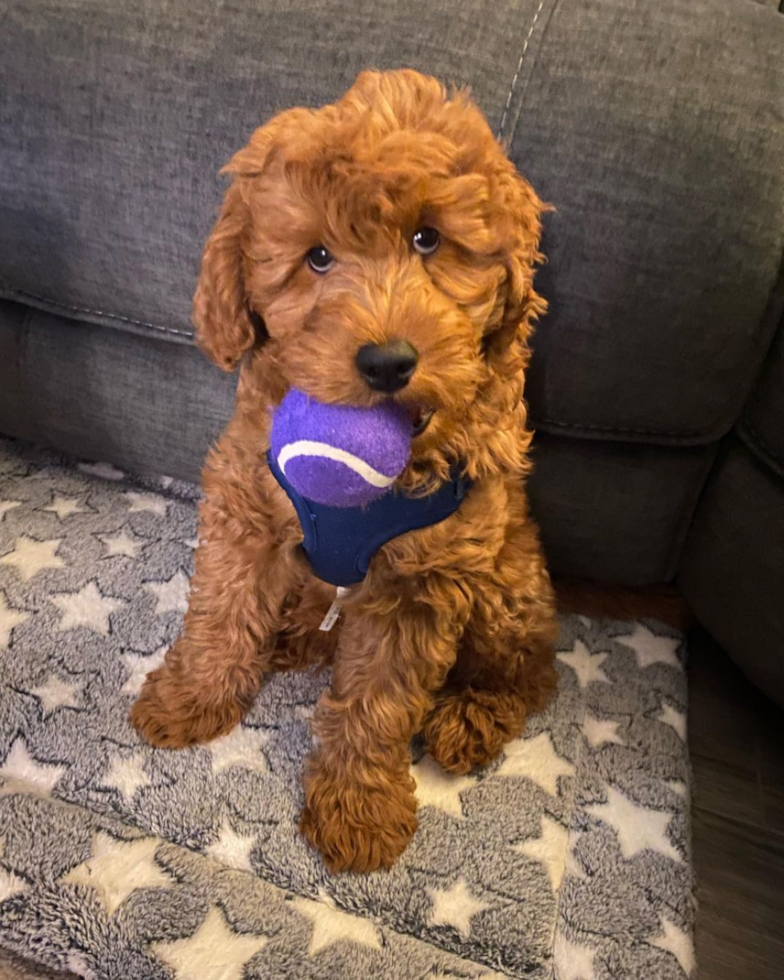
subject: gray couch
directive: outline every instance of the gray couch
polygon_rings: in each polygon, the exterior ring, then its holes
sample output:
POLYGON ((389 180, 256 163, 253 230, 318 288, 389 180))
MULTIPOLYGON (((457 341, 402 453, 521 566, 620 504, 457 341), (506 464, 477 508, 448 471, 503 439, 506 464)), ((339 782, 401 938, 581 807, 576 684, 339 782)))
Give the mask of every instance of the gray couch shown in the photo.
POLYGON ((193 347, 189 313, 200 250, 222 196, 218 169, 261 121, 290 104, 318 105, 339 95, 363 66, 409 66, 468 84, 515 160, 557 212, 547 219, 544 248, 550 259, 538 281, 552 308, 538 332, 527 392, 538 436, 531 492, 553 570, 629 584, 678 579, 700 618, 767 692, 784 700, 784 344, 781 331, 784 209, 784 15, 768 0, 477 0, 451 4, 404 0, 313 0, 283 4, 265 0, 149 0, 123 5, 104 0, 4 1, 0 24, 0 431, 139 470, 197 479, 203 454, 230 414, 235 381, 209 365, 193 347))

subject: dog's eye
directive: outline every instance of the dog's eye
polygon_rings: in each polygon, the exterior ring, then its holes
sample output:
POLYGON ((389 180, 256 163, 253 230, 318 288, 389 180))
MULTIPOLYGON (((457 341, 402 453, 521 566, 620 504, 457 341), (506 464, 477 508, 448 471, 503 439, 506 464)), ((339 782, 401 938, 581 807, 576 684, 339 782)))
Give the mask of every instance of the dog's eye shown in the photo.
POLYGON ((312 270, 320 274, 326 273, 334 264, 334 257, 324 245, 317 245, 309 250, 306 256, 307 263, 312 270))
POLYGON ((440 235, 436 228, 429 227, 423 227, 416 232, 413 237, 412 242, 414 248, 419 254, 427 256, 432 254, 438 249, 440 242, 440 235))

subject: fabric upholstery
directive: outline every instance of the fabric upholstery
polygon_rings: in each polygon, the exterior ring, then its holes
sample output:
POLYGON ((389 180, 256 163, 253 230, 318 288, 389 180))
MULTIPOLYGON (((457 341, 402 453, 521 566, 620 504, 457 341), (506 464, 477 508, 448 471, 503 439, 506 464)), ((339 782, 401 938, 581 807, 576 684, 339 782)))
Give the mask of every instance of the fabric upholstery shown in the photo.
POLYGON ((687 447, 678 449, 608 442, 600 443, 553 436, 538 431, 534 444, 534 470, 529 482, 531 507, 541 529, 549 566, 554 573, 632 585, 666 581, 673 576, 682 543, 715 452, 715 447, 687 447))
POLYGON ((784 480, 734 436, 729 441, 715 470, 711 475, 687 538, 678 573, 678 581, 696 615, 766 694, 784 704, 784 501, 784 480))
POLYGON ((86 324, 69 323, 58 317, 34 310, 21 320, 18 305, 5 303, 0 306, 0 351, 16 347, 21 353, 12 376, 18 399, 6 410, 0 396, 0 430, 85 457, 119 464, 140 472, 198 480, 203 459, 211 443, 217 438, 232 411, 236 379, 211 366, 197 350, 154 338, 139 337, 86 324))
POLYGON ((410 65, 459 83, 470 82, 494 129, 511 141, 513 156, 558 210, 547 222, 545 247, 551 259, 540 280, 553 309, 539 332, 528 397, 541 427, 585 436, 692 443, 710 442, 730 427, 765 353, 772 325, 761 317, 779 270, 784 222, 784 129, 781 125, 784 17, 770 7, 743 0, 663 0, 655 5, 637 0, 478 0, 466 5, 315 0, 285 4, 242 0, 228 8, 201 0, 113 4, 107 0, 7 1, 0 51, 0 270, 4 294, 69 316, 185 340, 199 252, 222 195, 217 170, 260 122, 291 104, 317 105, 340 94, 361 67, 410 65))
POLYGON ((781 297, 768 309, 780 273, 784 231, 784 15, 748 2, 593 0, 586 2, 555 5, 528 80, 513 106, 514 156, 542 195, 559 209, 547 222, 544 250, 550 259, 539 280, 552 308, 536 338, 536 355, 528 381, 528 394, 539 426, 555 432, 610 438, 694 444, 716 439, 732 426, 762 360, 781 311, 781 297))

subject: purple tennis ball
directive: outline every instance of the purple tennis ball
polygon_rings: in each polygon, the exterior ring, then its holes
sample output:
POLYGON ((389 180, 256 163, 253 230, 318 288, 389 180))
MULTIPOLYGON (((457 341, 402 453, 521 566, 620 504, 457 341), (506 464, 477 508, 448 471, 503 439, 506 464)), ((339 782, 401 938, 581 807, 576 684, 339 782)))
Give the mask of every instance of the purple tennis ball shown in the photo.
POLYGON ((358 507, 385 494, 405 468, 409 458, 412 438, 412 423, 406 411, 395 403, 386 403, 370 408, 323 404, 292 388, 272 416, 271 449, 278 466, 295 490, 310 501, 334 507, 358 507))

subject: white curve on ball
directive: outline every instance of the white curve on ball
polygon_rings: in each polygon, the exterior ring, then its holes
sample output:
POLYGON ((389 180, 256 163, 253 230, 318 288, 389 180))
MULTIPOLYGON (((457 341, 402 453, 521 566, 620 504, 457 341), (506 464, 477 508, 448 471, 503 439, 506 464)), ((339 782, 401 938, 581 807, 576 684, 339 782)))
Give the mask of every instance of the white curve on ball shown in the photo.
POLYGON ((302 456, 313 456, 329 459, 344 464, 360 476, 368 483, 377 488, 387 488, 394 483, 395 478, 386 476, 375 469, 359 457, 347 451, 323 442, 308 440, 299 440, 283 446, 277 458, 278 465, 284 474, 286 474, 286 465, 294 458, 302 456))

